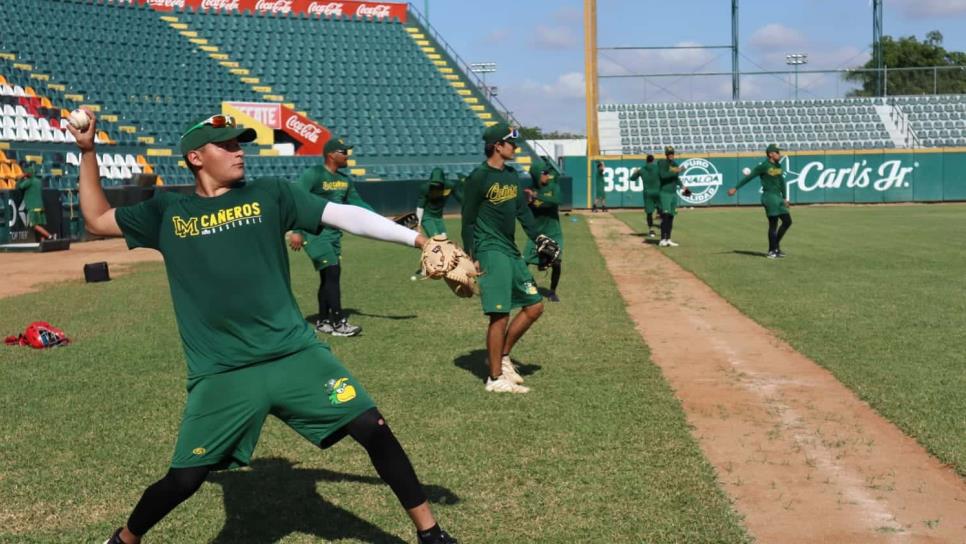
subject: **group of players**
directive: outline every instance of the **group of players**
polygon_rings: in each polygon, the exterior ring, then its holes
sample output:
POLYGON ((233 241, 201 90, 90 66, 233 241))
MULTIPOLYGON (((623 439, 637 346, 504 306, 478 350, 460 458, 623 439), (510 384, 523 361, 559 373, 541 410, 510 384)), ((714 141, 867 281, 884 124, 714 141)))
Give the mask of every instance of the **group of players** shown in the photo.
MULTIPOLYGON (((197 119, 184 128, 179 147, 195 182, 193 194, 159 191, 149 200, 130 206, 111 208, 100 184, 95 144, 96 117, 87 111, 91 122, 85 129, 69 128, 81 153, 79 196, 86 229, 96 236, 123 236, 130 248, 149 247, 162 253, 188 371, 188 395, 172 460, 166 475, 146 489, 126 522, 104 544, 136 544, 162 518, 196 492, 212 471, 249 465, 266 416, 272 414, 322 450, 350 436, 366 450, 377 473, 391 488, 413 523, 419 544, 452 544, 457 540, 441 529, 429 507, 427 496, 409 459, 365 388, 317 337, 300 312, 291 290, 286 234, 293 249, 304 249, 320 273, 318 330, 347 336, 359 332, 345 321, 338 288, 341 232, 419 248, 432 247, 434 240, 370 211, 341 171, 351 148, 337 138, 325 145, 325 163, 306 172, 296 184, 275 178, 245 179, 243 143, 254 141, 255 131, 237 126, 231 116, 219 114, 197 119)), ((489 371, 485 391, 519 393, 529 392, 510 357, 511 349, 543 312, 542 297, 513 238, 519 220, 530 239, 527 259, 535 261, 533 242, 542 232, 563 244, 557 212, 559 196, 551 167, 538 162, 530 170, 532 185, 521 190, 517 172, 509 165, 519 144, 516 130, 500 122, 483 133, 486 160, 461 182, 462 238, 465 249, 478 264, 481 304, 489 320, 486 339, 489 371), (518 307, 522 310, 510 320, 510 312, 518 307)), ((438 195, 456 189, 439 171, 430 177, 421 220, 427 234, 444 229, 438 195)), ((560 276, 559 261, 554 268, 553 289, 560 276)))
MULTIPOLYGON (((655 162, 653 155, 647 154, 645 165, 634 170, 630 178, 635 181, 642 180, 644 201, 644 208, 648 229, 648 238, 654 239, 654 212, 658 212, 661 220, 659 247, 678 247, 679 244, 670 239, 677 208, 679 190, 686 196, 691 193, 680 178, 682 170, 675 160, 675 149, 668 145, 664 150, 665 158, 655 162)), ((768 250, 766 257, 770 259, 784 258, 786 254, 781 250, 780 242, 792 223, 783 168, 781 164, 781 149, 775 144, 769 144, 765 151, 767 159, 752 169, 746 169, 743 176, 728 192, 728 196, 734 196, 739 188, 758 177, 761 183, 761 203, 765 211, 768 222, 768 250)), ((606 211, 605 194, 605 166, 603 161, 598 161, 594 182, 594 201, 592 212, 606 211)))

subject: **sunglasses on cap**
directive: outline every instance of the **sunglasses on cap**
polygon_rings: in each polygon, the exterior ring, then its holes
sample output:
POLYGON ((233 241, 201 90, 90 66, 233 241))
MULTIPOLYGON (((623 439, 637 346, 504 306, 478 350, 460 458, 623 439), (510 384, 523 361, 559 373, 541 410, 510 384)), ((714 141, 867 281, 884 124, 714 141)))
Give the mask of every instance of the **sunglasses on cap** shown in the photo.
POLYGON ((511 127, 508 134, 502 138, 501 139, 505 140, 509 138, 516 139, 520 137, 519 131, 517 128, 513 128, 511 127))
POLYGON ((198 123, 187 130, 182 137, 195 130, 204 126, 211 126, 214 128, 227 128, 225 127, 233 128, 237 125, 234 116, 223 114, 216 114, 198 123))

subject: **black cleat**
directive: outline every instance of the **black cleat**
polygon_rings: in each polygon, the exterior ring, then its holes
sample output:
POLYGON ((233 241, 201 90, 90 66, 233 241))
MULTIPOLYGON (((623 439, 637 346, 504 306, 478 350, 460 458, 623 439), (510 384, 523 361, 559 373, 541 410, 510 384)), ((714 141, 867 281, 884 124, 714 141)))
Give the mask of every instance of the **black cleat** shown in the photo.
POLYGON ((105 540, 103 544, 125 544, 123 540, 121 540, 120 535, 122 528, 118 527, 109 539, 105 540))
POLYGON ((425 537, 419 536, 417 533, 418 543, 421 544, 458 544, 458 540, 451 536, 445 531, 440 530, 439 535, 429 535, 425 537))
POLYGON ((557 294, 553 291, 549 291, 548 293, 547 291, 546 298, 551 302, 560 302, 560 300, 557 294))

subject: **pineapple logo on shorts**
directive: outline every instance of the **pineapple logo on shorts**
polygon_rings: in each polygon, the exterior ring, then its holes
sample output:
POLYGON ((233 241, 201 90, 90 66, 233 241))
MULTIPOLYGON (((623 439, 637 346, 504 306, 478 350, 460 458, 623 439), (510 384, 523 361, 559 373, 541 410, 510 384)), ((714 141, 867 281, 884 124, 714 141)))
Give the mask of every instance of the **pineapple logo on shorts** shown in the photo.
POLYGON ((332 379, 327 382, 326 389, 329 395, 330 402, 334 405, 341 404, 350 401, 356 397, 356 392, 355 387, 348 383, 348 378, 343 377, 337 380, 332 379))

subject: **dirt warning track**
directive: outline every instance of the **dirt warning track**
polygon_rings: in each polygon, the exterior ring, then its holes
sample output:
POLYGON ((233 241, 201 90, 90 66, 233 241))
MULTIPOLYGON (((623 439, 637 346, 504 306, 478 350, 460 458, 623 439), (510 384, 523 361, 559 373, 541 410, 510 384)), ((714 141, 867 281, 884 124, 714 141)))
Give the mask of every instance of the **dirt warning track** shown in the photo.
POLYGON ((585 217, 640 334, 680 401, 702 449, 755 539, 764 543, 824 542, 833 543, 925 542, 966 543, 966 482, 864 403, 826 371, 730 305, 704 283, 666 257, 654 245, 646 244, 625 224, 605 213, 585 217))

